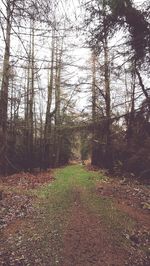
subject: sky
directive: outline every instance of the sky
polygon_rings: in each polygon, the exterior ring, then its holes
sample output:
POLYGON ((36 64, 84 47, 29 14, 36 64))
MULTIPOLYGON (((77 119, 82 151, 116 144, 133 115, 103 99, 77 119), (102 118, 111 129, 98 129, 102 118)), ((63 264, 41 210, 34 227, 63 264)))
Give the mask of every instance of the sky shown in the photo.
MULTIPOLYGON (((67 90, 69 95, 74 88, 74 84, 78 84, 82 80, 84 80, 87 76, 91 74, 90 66, 91 54, 90 49, 85 48, 85 38, 82 31, 75 30, 71 31, 69 30, 66 35, 65 42, 65 46, 68 53, 64 53, 64 59, 65 69, 63 72, 64 80, 68 78, 68 83, 72 84, 67 90), (67 66, 69 60, 72 64, 67 66)), ((38 68, 44 68, 37 73, 38 84, 41 88, 41 95, 37 97, 46 97, 46 93, 42 91, 44 91, 47 86, 47 81, 49 62, 50 61, 51 47, 50 48, 51 38, 45 37, 49 34, 49 30, 43 23, 41 32, 38 28, 42 26, 37 24, 35 32, 36 35, 40 34, 46 31, 44 35, 40 37, 38 36, 35 37, 35 60, 37 65, 38 63, 38 68), (41 62, 44 60, 46 62, 41 62)), ((20 34, 22 41, 21 43, 13 33, 12 40, 11 53, 12 55, 11 60, 15 62, 15 66, 17 70, 18 78, 17 82, 23 81, 24 77, 24 71, 19 67, 24 67, 27 63, 27 55, 23 47, 22 42, 23 43, 26 48, 29 38, 25 35, 30 33, 28 29, 21 29, 20 34), (18 61, 18 53, 20 57, 18 61)), ((78 29, 82 25, 82 21, 81 17, 84 16, 84 11, 79 6, 82 1, 78 0, 60 0, 60 11, 63 15, 68 17, 69 21, 69 25, 74 25, 74 28, 78 29)), ((86 86, 82 86, 80 94, 74 94, 74 100, 76 103, 76 109, 80 111, 86 107, 88 103, 88 95, 86 86)), ((119 33, 112 41, 112 45, 119 42, 122 38, 122 33, 119 33)), ((1 55, 3 52, 4 44, 2 32, 0 30, 0 43, 1 41, 0 49, 1 55)), ((144 1, 142 0, 134 0, 134 4, 141 5, 144 1)), ((1 0, 0 1, 0 7, 4 12, 4 7, 1 0)), ((0 58, 1 67, 3 58, 0 58)), ((26 27, 30 25, 22 25, 26 27)))

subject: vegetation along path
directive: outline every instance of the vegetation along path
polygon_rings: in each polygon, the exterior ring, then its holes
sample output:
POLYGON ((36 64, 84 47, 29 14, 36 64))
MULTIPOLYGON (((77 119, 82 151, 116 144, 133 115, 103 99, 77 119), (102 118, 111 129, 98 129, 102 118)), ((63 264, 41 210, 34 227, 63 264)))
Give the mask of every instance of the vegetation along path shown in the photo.
POLYGON ((1 247, 1 265, 48 265, 52 266, 57 265, 69 266, 108 265, 120 266, 125 265, 149 265, 148 252, 148 227, 149 229, 147 202, 147 189, 142 186, 127 184, 117 180, 113 181, 105 176, 103 172, 88 170, 84 167, 80 165, 73 165, 58 169, 53 171, 54 180, 50 180, 45 184, 36 188, 20 189, 14 187, 10 187, 9 183, 1 184, 3 192, 3 196, 1 200, 3 209, 3 215, 11 216, 11 222, 6 222, 6 217, 2 224, 1 247), (11 198, 11 208, 9 212, 15 213, 10 215, 5 205, 11 198), (142 208, 139 201, 141 194, 145 201, 145 208, 142 208), (18 205, 16 210, 14 205, 18 205))

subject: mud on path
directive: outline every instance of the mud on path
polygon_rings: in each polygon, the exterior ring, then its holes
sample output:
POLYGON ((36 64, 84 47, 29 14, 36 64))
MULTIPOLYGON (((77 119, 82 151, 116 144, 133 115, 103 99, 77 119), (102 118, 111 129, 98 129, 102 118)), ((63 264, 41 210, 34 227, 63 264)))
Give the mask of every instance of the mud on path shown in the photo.
POLYGON ((148 203, 149 197, 149 191, 147 187, 118 180, 109 179, 100 172, 88 171, 81 166, 70 166, 56 170, 54 173, 56 180, 43 186, 25 191, 17 191, 17 186, 12 192, 9 184, 8 193, 5 183, 5 196, 1 201, 3 208, 3 217, 1 240, 1 256, 0 265, 7 266, 11 265, 18 266, 24 265, 35 266, 93 266, 149 266, 149 260, 148 253, 150 241, 149 236, 149 207, 148 203))

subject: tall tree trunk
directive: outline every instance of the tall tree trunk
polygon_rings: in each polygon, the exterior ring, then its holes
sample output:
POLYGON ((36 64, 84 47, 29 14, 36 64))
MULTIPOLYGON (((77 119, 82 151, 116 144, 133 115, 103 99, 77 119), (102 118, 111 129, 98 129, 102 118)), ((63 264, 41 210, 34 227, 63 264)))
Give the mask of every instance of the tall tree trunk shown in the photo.
POLYGON ((25 169, 29 168, 28 167, 28 158, 30 150, 29 135, 29 112, 30 96, 30 89, 31 73, 31 35, 32 35, 30 30, 29 50, 28 55, 28 62, 27 71, 26 75, 27 73, 27 78, 26 82, 27 82, 26 86, 25 103, 25 134, 24 138, 25 136, 24 142, 26 153, 25 165, 25 169))
POLYGON ((27 76, 27 84, 26 103, 25 117, 26 123, 26 137, 25 141, 27 150, 26 167, 31 171, 32 171, 33 165, 33 149, 34 129, 33 122, 34 102, 34 77, 35 79, 34 70, 35 65, 34 62, 35 62, 34 57, 34 21, 32 20, 30 24, 31 26, 30 38, 29 51, 29 58, 27 76))
POLYGON ((8 1, 7 4, 7 15, 6 24, 7 22, 6 30, 5 47, 4 58, 3 69, 2 82, 0 96, 0 140, 1 144, 0 153, 0 167, 3 174, 7 174, 7 169, 8 165, 7 161, 7 137, 8 139, 7 132, 7 119, 8 99, 8 92, 9 84, 10 66, 9 62, 10 58, 10 44, 11 24, 11 10, 10 1, 8 1))
POLYGON ((136 79, 135 64, 133 64, 133 67, 131 75, 132 75, 131 92, 131 106, 130 111, 128 115, 127 128, 127 132, 126 136, 127 140, 127 146, 129 149, 132 144, 133 136, 134 121, 135 113, 135 83, 136 79))
POLYGON ((14 158, 16 147, 16 117, 15 113, 16 107, 16 102, 18 99, 16 97, 14 90, 15 86, 14 88, 14 75, 12 75, 11 78, 11 87, 9 84, 11 90, 10 95, 11 93, 10 112, 10 125, 9 127, 10 141, 9 155, 12 161, 14 158))
POLYGON ((42 124, 44 124, 43 121, 43 109, 41 101, 40 103, 40 141, 39 146, 40 150, 39 153, 39 160, 40 160, 39 162, 40 170, 44 169, 43 168, 43 166, 45 162, 45 140, 44 136, 45 132, 44 131, 44 126, 46 126, 42 124))
POLYGON ((52 162, 52 150, 51 137, 52 139, 51 132, 51 114, 52 96, 53 92, 54 74, 54 65, 55 47, 55 35, 52 28, 52 35, 51 60, 50 75, 48 72, 48 95, 46 113, 45 127, 44 134, 45 145, 44 158, 44 167, 47 168, 49 167, 52 162))
POLYGON ((33 17, 32 24, 32 51, 31 68, 31 84, 30 101, 30 109, 29 113, 30 129, 30 156, 29 156, 31 159, 30 168, 30 170, 31 172, 33 167, 32 163, 34 163, 34 149, 33 151, 34 143, 34 121, 33 117, 34 109, 34 89, 35 73, 35 69, 34 48, 34 19, 33 17))
POLYGON ((97 165, 98 163, 99 157, 98 159, 97 152, 97 147, 98 149, 96 141, 97 136, 96 121, 96 55, 94 50, 92 53, 92 120, 93 124, 92 141, 92 148, 91 161, 92 165, 97 165))
POLYGON ((61 139, 60 130, 61 122, 60 105, 61 101, 60 96, 61 90, 60 92, 61 82, 61 75, 62 63, 63 45, 63 38, 62 41, 60 48, 60 51, 58 51, 58 47, 57 46, 56 57, 56 72, 55 89, 55 102, 56 106, 55 121, 56 134, 55 135, 55 161, 54 166, 56 167, 59 165, 60 161, 60 157, 61 139))
POLYGON ((104 35, 103 47, 104 51, 104 78, 105 94, 106 112, 106 154, 105 163, 106 163, 105 167, 106 167, 110 170, 112 170, 113 165, 112 156, 112 152, 111 133, 111 107, 110 88, 110 80, 109 65, 108 46, 107 34, 106 15, 106 5, 104 0, 103 1, 103 17, 104 35))

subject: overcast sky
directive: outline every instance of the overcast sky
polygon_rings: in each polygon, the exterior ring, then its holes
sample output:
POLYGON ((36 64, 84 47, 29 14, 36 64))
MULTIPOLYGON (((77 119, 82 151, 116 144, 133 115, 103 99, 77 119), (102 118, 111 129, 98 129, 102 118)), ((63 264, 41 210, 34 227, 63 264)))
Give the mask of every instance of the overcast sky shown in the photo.
MULTIPOLYGON (((85 44, 85 39, 80 31, 69 31, 66 33, 67 37, 65 41, 65 45, 67 48, 67 53, 65 53, 64 58, 65 63, 67 64, 68 56, 70 56, 70 61, 73 66, 68 66, 63 74, 64 75, 64 79, 70 77, 69 83, 78 83, 78 81, 90 74, 90 70, 86 70, 85 67, 90 68, 90 63, 91 53, 90 49, 84 48, 85 44)), ((82 15, 84 15, 84 11, 79 8, 80 4, 83 1, 77 0, 61 0, 60 3, 60 9, 63 15, 69 18, 71 24, 77 27, 77 28, 81 26, 82 21, 81 17, 81 12, 83 12, 82 15)), ((48 61, 50 61, 50 47, 51 39, 43 36, 44 37, 35 37, 35 60, 38 67, 44 68, 48 67, 48 61)), ((11 60, 15 61, 16 67, 24 66, 28 61, 24 59, 27 55, 20 41, 13 33, 12 40, 12 46, 11 53, 12 55, 11 60), (25 57, 19 60, 17 59, 18 54, 25 57)), ((82 110, 87 103, 87 91, 85 94, 84 91, 87 88, 83 85, 81 94, 76 95, 74 99, 77 101, 77 109, 82 110)), ((47 80, 48 70, 46 69, 39 72, 40 76, 38 80, 38 84, 42 87, 47 87, 47 80)), ((26 48, 29 38, 24 35, 30 31, 25 29, 20 31, 22 40, 26 48)), ((112 45, 119 42, 122 38, 121 33, 116 36, 112 42, 112 45)), ((3 47, 2 42, 4 44, 2 32, 1 30, 0 41, 1 42, 0 49, 2 55, 3 53, 3 47)), ((145 0, 134 0, 133 2, 137 5, 141 5, 145 0)), ((17 74, 21 77, 25 73, 22 71, 17 69, 17 74)), ((4 6, 0 0, 0 7, 4 12, 4 6)), ((36 25, 36 29, 40 28, 41 26, 40 24, 36 25)), ((46 26, 43 25, 42 25, 42 33, 46 26)), ((70 87, 70 94, 73 88, 74 87, 70 87)), ((35 31, 36 35, 40 31, 35 31)), ((20 78, 18 78, 18 82, 20 82, 20 78)), ((2 57, 1 62, 2 64, 2 57)), ((68 91, 69 94, 69 88, 68 91)))

